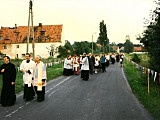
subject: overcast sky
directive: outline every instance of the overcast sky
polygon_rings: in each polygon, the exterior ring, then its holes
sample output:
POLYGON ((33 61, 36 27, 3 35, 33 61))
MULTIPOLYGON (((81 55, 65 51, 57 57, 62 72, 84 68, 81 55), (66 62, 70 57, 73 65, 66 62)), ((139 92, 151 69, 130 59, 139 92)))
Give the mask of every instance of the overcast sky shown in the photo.
MULTIPOLYGON (((155 10, 155 3, 151 0, 33 0, 34 25, 38 25, 40 22, 44 25, 50 25, 63 24, 63 39, 68 40, 72 43, 75 41, 87 41, 92 42, 92 35, 94 36, 93 38, 95 42, 99 33, 99 24, 103 19, 107 27, 109 42, 124 43, 126 35, 129 35, 131 40, 134 44, 138 44, 140 42, 136 40, 136 35, 141 34, 144 29, 144 18, 149 18, 150 10, 155 10)), ((27 26, 28 24, 29 4, 29 0, 0 0, 1 7, 0 8, 0 26, 7 27, 13 27, 16 23, 18 27, 19 26, 27 26)))

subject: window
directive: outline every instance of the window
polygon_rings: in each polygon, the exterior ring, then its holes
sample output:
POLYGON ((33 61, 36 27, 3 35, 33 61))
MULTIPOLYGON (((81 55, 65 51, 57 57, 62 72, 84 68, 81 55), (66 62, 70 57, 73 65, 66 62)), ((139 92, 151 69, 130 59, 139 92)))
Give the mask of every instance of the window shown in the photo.
POLYGON ((53 51, 51 51, 50 54, 50 56, 53 56, 53 51))
POLYGON ((22 57, 25 57, 25 54, 22 54, 22 57))
POLYGON ((4 46, 4 49, 7 49, 7 46, 4 46))
POLYGON ((40 31, 40 35, 43 36, 45 35, 45 31, 41 30, 43 31, 40 31))

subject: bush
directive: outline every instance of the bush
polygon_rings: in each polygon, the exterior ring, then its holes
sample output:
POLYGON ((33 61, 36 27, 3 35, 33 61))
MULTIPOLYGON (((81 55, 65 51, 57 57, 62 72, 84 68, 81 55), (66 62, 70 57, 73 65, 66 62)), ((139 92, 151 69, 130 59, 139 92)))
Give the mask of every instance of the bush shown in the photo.
POLYGON ((133 54, 132 59, 131 60, 137 63, 140 63, 141 61, 141 60, 137 54, 133 54))

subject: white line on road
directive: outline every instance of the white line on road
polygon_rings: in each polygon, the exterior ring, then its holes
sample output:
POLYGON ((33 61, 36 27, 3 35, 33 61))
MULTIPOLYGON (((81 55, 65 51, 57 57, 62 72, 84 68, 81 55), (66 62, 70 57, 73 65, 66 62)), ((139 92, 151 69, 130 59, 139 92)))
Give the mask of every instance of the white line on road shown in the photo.
MULTIPOLYGON (((59 77, 54 80, 51 80, 47 83, 50 84, 53 82, 57 81, 63 77, 59 77)), ((23 94, 23 92, 22 92, 18 94, 17 97, 18 98, 22 96, 23 94)))
POLYGON ((49 96, 50 99, 50 96, 59 90, 60 89, 56 89, 56 90, 50 93, 49 96))
MULTIPOLYGON (((19 106, 16 110, 15 110, 5 116, 6 117, 10 117, 24 107, 31 103, 32 102, 28 102, 24 105, 19 106)), ((54 88, 60 85, 72 77, 69 77, 67 78, 55 85, 53 87, 46 91, 46 93, 47 93, 53 89, 54 88)), ((58 89, 54 91, 49 95, 49 97, 57 91, 60 89, 58 89)), ((21 93, 21 94, 17 96, 19 97, 23 94, 21 93)), ((76 77, 70 80, 70 81, 76 78, 78 77, 76 77)), ((65 83, 65 85, 66 85, 66 84, 65 83)), ((35 100, 35 99, 34 98, 34 100, 35 100)))
MULTIPOLYGON (((50 97, 50 96, 59 90, 61 89, 57 89, 49 94, 49 99, 50 97)), ((69 80, 66 84, 63 84, 65 85, 61 87, 61 88, 65 87, 68 83, 72 81, 74 79, 69 80)))
POLYGON ((53 89, 54 88, 58 86, 68 80, 70 77, 69 77, 65 79, 51 88, 45 92, 47 93, 53 89))

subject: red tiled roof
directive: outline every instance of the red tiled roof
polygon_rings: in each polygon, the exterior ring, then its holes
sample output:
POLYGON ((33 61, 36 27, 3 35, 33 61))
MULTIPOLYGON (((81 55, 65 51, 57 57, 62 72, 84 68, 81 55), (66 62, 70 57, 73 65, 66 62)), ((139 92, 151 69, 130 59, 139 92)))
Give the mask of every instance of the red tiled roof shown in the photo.
POLYGON ((134 47, 134 52, 142 52, 143 48, 141 46, 139 47, 134 47))
MULTIPOLYGON (((35 43, 39 43, 56 42, 61 42, 62 26, 64 25, 42 25, 40 22, 39 26, 34 26, 34 37, 35 35, 34 39, 35 43)), ((1 44, 5 44, 9 43, 7 44, 20 43, 26 43, 27 41, 27 36, 28 26, 22 26, 16 27, 16 26, 12 28, 8 27, 1 27, 0 32, 0 42, 1 44)), ((30 41, 31 43, 31 40, 30 41)))
POLYGON ((97 44, 97 47, 101 47, 102 45, 101 44, 97 44))
POLYGON ((112 46, 113 50, 117 50, 118 48, 118 46, 112 46))

